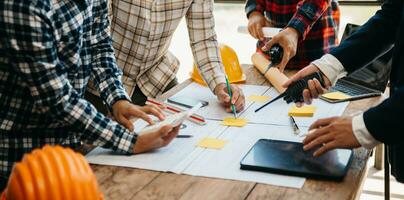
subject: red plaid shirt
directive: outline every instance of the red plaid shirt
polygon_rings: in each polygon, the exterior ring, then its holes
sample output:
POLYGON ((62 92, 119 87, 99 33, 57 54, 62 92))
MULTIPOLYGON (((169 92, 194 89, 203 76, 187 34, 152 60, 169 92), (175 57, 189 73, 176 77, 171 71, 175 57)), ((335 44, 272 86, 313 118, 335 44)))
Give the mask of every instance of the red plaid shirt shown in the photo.
POLYGON ((335 47, 338 43, 338 30, 340 14, 337 0, 247 0, 245 10, 248 18, 250 12, 257 11, 263 14, 270 23, 275 27, 281 28, 290 27, 295 28, 301 35, 296 54, 289 62, 286 67, 290 69, 299 69, 307 66, 310 62, 319 58, 324 54, 328 53, 332 47, 335 47))

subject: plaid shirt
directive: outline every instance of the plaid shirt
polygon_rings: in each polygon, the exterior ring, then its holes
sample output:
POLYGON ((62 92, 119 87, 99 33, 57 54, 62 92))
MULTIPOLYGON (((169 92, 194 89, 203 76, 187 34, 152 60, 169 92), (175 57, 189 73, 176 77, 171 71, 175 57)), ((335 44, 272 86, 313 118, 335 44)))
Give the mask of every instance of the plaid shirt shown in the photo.
POLYGON ((263 14, 272 26, 280 28, 291 27, 296 29, 302 36, 299 40, 299 42, 296 55, 289 61, 287 68, 302 68, 310 64, 310 62, 319 58, 323 55, 329 52, 331 48, 335 47, 338 43, 338 30, 340 14, 337 0, 247 0, 245 9, 248 17, 251 12, 257 11, 263 14))
POLYGON ((176 76, 178 70, 179 62, 168 50, 173 34, 181 20, 185 15, 189 33, 190 43, 194 58, 201 73, 212 91, 218 83, 224 83, 225 79, 214 28, 213 7, 213 1, 209 0, 184 0, 178 1, 168 0, 164 1, 160 0, 113 0, 112 5, 112 14, 111 33, 115 50, 118 65, 123 71, 123 84, 131 96, 137 85, 146 96, 154 97, 162 93, 165 88, 176 76))
POLYGON ((119 99, 129 99, 120 80, 122 73, 116 65, 110 37, 107 28, 109 24, 107 18, 108 12, 106 0, 1 0, 0 5, 0 135, 0 177, 6 178, 11 171, 13 163, 21 159, 23 154, 46 144, 59 144, 74 147, 83 142, 110 148, 123 153, 131 153, 136 137, 126 129, 96 111, 93 106, 82 98, 90 76, 94 81, 95 87, 99 89, 102 99, 110 106, 119 99))

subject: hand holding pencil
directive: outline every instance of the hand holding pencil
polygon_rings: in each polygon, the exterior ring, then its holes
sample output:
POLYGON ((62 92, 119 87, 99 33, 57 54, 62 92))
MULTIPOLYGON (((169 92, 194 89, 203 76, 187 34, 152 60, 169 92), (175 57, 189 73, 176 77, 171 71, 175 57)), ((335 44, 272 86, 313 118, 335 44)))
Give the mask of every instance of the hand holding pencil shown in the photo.
POLYGON ((242 91, 238 86, 230 84, 223 83, 219 83, 215 88, 214 93, 217 97, 220 103, 225 107, 227 113, 228 112, 233 112, 234 115, 234 113, 239 112, 243 110, 244 109, 245 101, 245 97, 242 91), (232 109, 232 103, 234 106, 233 110, 232 109))

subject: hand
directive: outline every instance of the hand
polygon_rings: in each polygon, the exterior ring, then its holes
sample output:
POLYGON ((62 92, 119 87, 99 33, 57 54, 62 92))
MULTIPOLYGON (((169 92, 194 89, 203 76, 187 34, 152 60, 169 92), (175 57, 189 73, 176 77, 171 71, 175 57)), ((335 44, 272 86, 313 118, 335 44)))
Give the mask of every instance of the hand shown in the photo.
POLYGON ((262 29, 264 27, 266 27, 271 26, 271 25, 260 12, 254 11, 249 15, 248 30, 249 32, 253 37, 262 41, 265 39, 262 29))
POLYGON ((245 99, 244 95, 242 91, 239 87, 235 85, 231 85, 232 94, 232 98, 230 101, 230 97, 228 93, 227 86, 225 83, 220 83, 222 84, 218 84, 214 90, 214 95, 215 93, 220 103, 226 108, 226 112, 232 112, 231 108, 231 104, 235 104, 236 110, 238 112, 242 111, 244 108, 245 103, 245 99))
POLYGON ((306 151, 315 147, 320 146, 320 148, 314 152, 313 156, 319 156, 330 150, 337 148, 356 148, 361 146, 356 137, 354 136, 352 126, 352 117, 332 117, 318 120, 311 125, 309 129, 309 135, 305 138, 303 142, 304 146, 304 150, 306 151))
POLYGON ((270 50, 273 45, 278 44, 282 47, 283 51, 283 56, 281 61, 277 66, 282 73, 283 71, 290 59, 294 57, 296 55, 297 49, 298 41, 300 34, 296 29, 289 27, 280 32, 272 38, 269 42, 265 44, 262 48, 263 51, 267 51, 270 50))
MULTIPOLYGON (((309 80, 308 83, 308 89, 303 90, 303 94, 304 102, 307 104, 311 104, 313 98, 317 98, 322 94, 326 92, 327 90, 331 85, 331 83, 329 79, 325 76, 323 76, 324 83, 326 87, 327 88, 323 88, 320 83, 317 79, 309 80)), ((288 80, 288 81, 282 86, 286 88, 294 82, 295 82, 307 76, 316 72, 320 72, 320 71, 315 65, 311 64, 299 71, 288 80)), ((296 105, 301 106, 299 103, 296 105)))
POLYGON ((174 128, 169 125, 167 125, 162 127, 157 131, 139 135, 134 146, 133 152, 136 153, 141 153, 145 152, 162 147, 167 146, 178 134, 180 129, 180 125, 174 128))
POLYGON ((165 116, 160 108, 154 105, 147 105, 142 107, 140 106, 135 105, 126 100, 118 100, 112 107, 112 113, 115 120, 119 123, 124 126, 131 131, 134 131, 134 127, 132 122, 131 121, 132 118, 140 118, 144 120, 150 124, 154 124, 153 120, 147 115, 150 114, 155 116, 161 120, 165 120, 165 116))

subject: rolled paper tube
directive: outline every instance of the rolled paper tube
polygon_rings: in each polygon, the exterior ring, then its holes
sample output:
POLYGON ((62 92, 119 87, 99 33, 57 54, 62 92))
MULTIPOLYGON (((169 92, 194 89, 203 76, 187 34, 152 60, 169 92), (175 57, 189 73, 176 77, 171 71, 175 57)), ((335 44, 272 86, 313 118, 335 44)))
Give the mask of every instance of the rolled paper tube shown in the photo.
MULTIPOLYGON (((287 89, 282 86, 285 82, 289 80, 289 78, 284 74, 280 72, 278 68, 274 67, 271 67, 265 75, 264 75, 267 80, 274 86, 276 90, 280 93, 284 92, 287 89)), ((263 74, 266 70, 270 63, 271 62, 267 59, 266 59, 264 55, 260 53, 254 53, 252 56, 252 62, 255 67, 263 74)))

